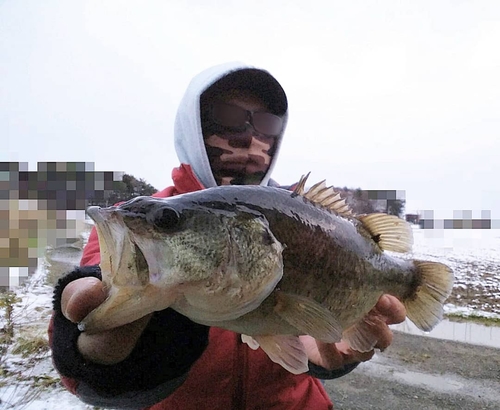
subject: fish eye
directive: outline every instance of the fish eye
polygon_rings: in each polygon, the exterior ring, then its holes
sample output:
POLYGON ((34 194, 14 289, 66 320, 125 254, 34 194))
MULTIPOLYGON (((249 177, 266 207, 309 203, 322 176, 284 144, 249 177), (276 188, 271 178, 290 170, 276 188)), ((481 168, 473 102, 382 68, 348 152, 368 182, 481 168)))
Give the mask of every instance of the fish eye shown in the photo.
POLYGON ((168 230, 174 228, 178 223, 180 219, 180 214, 175 210, 171 208, 162 208, 156 212, 152 221, 156 227, 164 230, 168 230))

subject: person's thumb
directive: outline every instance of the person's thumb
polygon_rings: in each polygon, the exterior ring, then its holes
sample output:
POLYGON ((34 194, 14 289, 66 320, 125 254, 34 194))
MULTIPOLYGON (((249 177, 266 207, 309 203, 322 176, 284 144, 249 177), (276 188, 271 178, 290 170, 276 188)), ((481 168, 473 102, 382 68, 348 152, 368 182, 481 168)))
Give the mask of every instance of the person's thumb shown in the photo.
POLYGON ((80 322, 88 314, 102 303, 103 303, 107 296, 102 283, 99 279, 92 277, 87 277, 76 280, 68 284, 63 291, 61 299, 61 308, 64 315, 71 321, 75 323, 80 322))

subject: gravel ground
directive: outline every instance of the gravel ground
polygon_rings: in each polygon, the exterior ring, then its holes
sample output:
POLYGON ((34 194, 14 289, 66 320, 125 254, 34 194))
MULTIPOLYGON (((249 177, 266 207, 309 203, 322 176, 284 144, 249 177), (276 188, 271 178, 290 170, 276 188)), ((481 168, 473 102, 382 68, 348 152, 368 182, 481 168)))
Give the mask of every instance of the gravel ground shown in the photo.
POLYGON ((436 410, 459 409, 477 410, 482 409, 500 409, 500 349, 498 349, 395 332, 393 344, 383 353, 379 353, 369 362, 362 364, 350 374, 336 380, 326 381, 326 387, 337 409, 350 410, 369 410, 388 409, 407 410, 422 409, 436 410))

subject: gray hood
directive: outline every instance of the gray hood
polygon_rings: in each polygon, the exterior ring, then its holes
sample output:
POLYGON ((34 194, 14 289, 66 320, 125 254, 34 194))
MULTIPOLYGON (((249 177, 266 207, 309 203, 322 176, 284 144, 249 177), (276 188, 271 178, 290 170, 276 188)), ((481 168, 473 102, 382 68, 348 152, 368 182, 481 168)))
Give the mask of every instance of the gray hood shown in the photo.
POLYGON ((261 182, 261 185, 268 185, 276 162, 286 125, 288 115, 286 95, 276 79, 266 71, 238 62, 233 62, 212 67, 198 74, 190 83, 179 106, 176 117, 174 130, 175 148, 180 163, 189 164, 204 187, 213 187, 217 185, 211 170, 203 139, 200 114, 200 97, 203 92, 217 81, 229 75, 238 77, 237 81, 243 81, 247 87, 255 83, 259 85, 258 93, 262 96, 265 102, 274 107, 275 114, 283 115, 284 127, 277 139, 275 151, 268 171, 261 182))

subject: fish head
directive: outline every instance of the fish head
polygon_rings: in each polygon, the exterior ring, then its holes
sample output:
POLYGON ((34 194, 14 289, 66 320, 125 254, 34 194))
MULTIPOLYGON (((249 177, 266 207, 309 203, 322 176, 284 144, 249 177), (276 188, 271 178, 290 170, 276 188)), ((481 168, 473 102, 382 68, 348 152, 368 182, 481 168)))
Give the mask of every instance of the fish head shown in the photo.
MULTIPOLYGON (((283 247, 273 235, 263 214, 246 209, 226 206, 221 203, 202 204, 180 195, 170 198, 139 197, 115 207, 103 208, 90 207, 88 213, 95 223, 101 249, 101 268, 104 282, 108 289, 110 297, 98 309, 102 310, 97 321, 101 330, 110 326, 102 324, 108 322, 114 327, 133 321, 151 312, 171 307, 198 322, 208 321, 231 320, 256 308, 273 290, 283 275, 282 254, 283 247)), ((85 318, 84 325, 85 329, 93 328, 85 318)))

